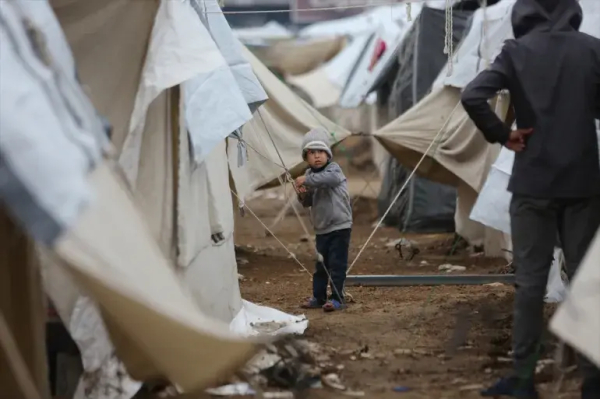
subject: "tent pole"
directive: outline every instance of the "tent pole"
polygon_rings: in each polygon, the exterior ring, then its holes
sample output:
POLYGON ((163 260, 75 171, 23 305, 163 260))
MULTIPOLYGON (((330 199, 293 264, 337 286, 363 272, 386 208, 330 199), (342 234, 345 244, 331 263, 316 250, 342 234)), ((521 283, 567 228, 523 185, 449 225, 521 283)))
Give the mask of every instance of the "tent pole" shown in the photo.
POLYGON ((515 278, 514 274, 489 274, 485 275, 348 275, 346 281, 346 285, 351 286, 391 287, 406 286, 427 286, 450 285, 481 285, 495 283, 514 284, 515 278))

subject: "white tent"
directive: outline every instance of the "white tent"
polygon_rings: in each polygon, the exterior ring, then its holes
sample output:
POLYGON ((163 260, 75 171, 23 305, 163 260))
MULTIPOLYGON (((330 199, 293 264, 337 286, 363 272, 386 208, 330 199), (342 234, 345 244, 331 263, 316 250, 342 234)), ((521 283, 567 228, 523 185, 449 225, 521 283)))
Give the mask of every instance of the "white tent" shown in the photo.
POLYGON ((341 126, 353 132, 369 132, 373 131, 374 109, 374 101, 367 100, 365 104, 353 109, 342 108, 338 105, 341 93, 357 61, 372 38, 373 34, 365 34, 349 39, 350 43, 334 58, 322 66, 302 75, 286 77, 286 81, 294 90, 298 90, 310 100, 310 104, 317 109, 324 115, 341 126))
MULTIPOLYGON (((63 230, 39 230, 40 222, 34 219, 30 232, 41 241, 54 244, 54 253, 42 249, 46 287, 61 316, 80 347, 87 373, 100 378, 100 388, 110 385, 121 371, 113 352, 113 343, 131 376, 139 380, 167 378, 186 390, 200 389, 225 370, 231 370, 250 356, 254 346, 239 338, 239 334, 252 334, 251 324, 268 318, 301 321, 276 311, 256 308, 240 298, 232 235, 233 219, 224 136, 203 163, 194 150, 194 119, 185 114, 195 103, 193 98, 181 96, 181 85, 200 78, 211 88, 217 80, 228 89, 211 93, 213 97, 237 95, 236 124, 251 116, 249 107, 265 99, 259 84, 240 85, 256 79, 241 54, 231 50, 237 43, 220 21, 212 19, 207 30, 206 15, 196 13, 193 2, 149 1, 65 2, 58 0, 52 4, 73 51, 74 61, 47 2, 18 2, 16 7, 2 3, 8 21, 16 21, 15 12, 26 13, 47 36, 51 54, 67 77, 78 69, 80 79, 100 113, 107 117, 114 126, 112 139, 132 187, 142 218, 134 207, 123 181, 112 166, 100 165, 88 178, 87 171, 90 161, 82 157, 81 147, 93 156, 91 162, 100 162, 100 153, 89 134, 77 134, 79 147, 60 146, 62 135, 47 135, 53 126, 50 120, 38 141, 53 139, 43 146, 29 145, 41 153, 30 153, 40 165, 31 178, 31 167, 17 171, 32 181, 30 190, 40 190, 44 205, 62 225, 63 230), (210 238, 217 231, 225 238, 215 244, 210 238), (39 179, 39 170, 47 172, 43 182, 39 179), (50 240, 60 232, 59 241, 50 240)), ((99 138, 106 138, 93 107, 84 108, 90 102, 78 98, 75 109, 99 138)), ((30 117, 2 108, 3 124, 17 120, 40 123, 30 117)), ((139 385, 133 381, 124 379, 122 398, 129 397, 139 385)), ((18 137, 39 129, 14 124, 18 137)), ((214 117, 227 122, 227 109, 214 108, 214 117)), ((3 67, 2 77, 26 87, 27 79, 13 80, 3 67)), ((4 151, 9 154, 12 142, 2 142, 4 151)), ((307 323, 298 323, 291 330, 302 331, 307 323)), ((97 399, 103 396, 103 389, 96 389, 97 399)), ((75 93, 80 85, 70 82, 75 93)), ((7 106, 15 101, 2 101, 7 106)))
POLYGON ((342 91, 358 59, 365 49, 372 36, 372 31, 371 33, 359 35, 352 38, 350 43, 337 55, 330 61, 318 68, 303 75, 291 76, 286 79, 288 83, 301 89, 311 98, 311 105, 317 108, 324 108, 337 105, 342 91))
MULTIPOLYGON (((314 23, 299 31, 299 36, 309 38, 343 36, 355 36, 372 33, 382 25, 390 26, 404 23, 408 19, 407 6, 403 4, 397 4, 399 5, 383 6, 372 9, 355 16, 329 21, 314 23)), ((413 3, 411 8, 413 12, 420 7, 420 3, 413 3)), ((411 13, 411 16, 416 16, 411 13)))
POLYGON ((421 4, 417 3, 412 6, 412 19, 408 20, 406 17, 398 20, 396 24, 381 24, 377 29, 373 31, 373 35, 366 47, 354 64, 352 73, 349 77, 340 96, 339 105, 344 108, 352 108, 357 107, 365 101, 372 88, 375 83, 397 57, 397 50, 410 30, 418 16, 422 8, 421 4), (374 65, 371 65, 372 57, 380 41, 386 44, 386 48, 384 52, 374 65))
MULTIPOLYGON (((123 125, 115 125, 116 138, 126 130, 127 118, 119 119, 121 109, 110 103, 114 97, 120 101, 130 99, 129 111, 138 84, 101 79, 118 76, 128 78, 139 76, 144 58, 144 50, 157 9, 158 2, 57 3, 55 10, 64 17, 65 31, 76 53, 74 60, 61 29, 48 2, 0 2, 3 25, 1 64, 2 94, 1 109, 3 165, 2 194, 9 211, 29 234, 50 249, 46 254, 51 263, 45 271, 58 286, 50 286, 67 323, 80 287, 97 302, 115 345, 130 374, 139 379, 167 378, 187 390, 198 389, 213 381, 224 371, 233 369, 252 354, 252 345, 227 330, 227 325, 203 314, 183 289, 165 254, 160 250, 110 161, 101 159, 102 142, 106 142, 106 133, 94 109, 75 79, 75 59, 89 91, 100 95, 94 100, 116 113, 107 113, 123 125), (122 56, 129 61, 121 70, 121 63, 102 64, 113 59, 107 55, 122 56), (31 29, 47 39, 43 42, 31 41, 31 29), (87 80, 94 68, 104 72, 87 80), (63 278, 52 278, 54 268, 63 278), (130 15, 136 15, 135 24, 131 23, 130 15), (44 76, 44 85, 39 84, 39 76, 44 76), (102 47, 112 39, 113 46, 102 47), (212 368, 201 367, 209 361, 212 368), (26 32, 23 19, 29 22, 26 32)), ((13 397, 34 397, 10 385, 3 385, 3 393, 13 397)), ((19 249, 30 254, 30 246, 19 249)), ((21 378, 28 370, 18 369, 21 378)), ((3 329, 2 344, 7 334, 3 329)), ((88 348, 82 347, 85 357, 88 348)), ((16 336, 17 341, 27 337, 16 336)), ((34 314, 21 314, 27 318, 34 314)))
POLYGON ((271 41, 287 39, 291 39, 294 35, 290 30, 276 21, 271 20, 264 25, 259 27, 238 28, 233 30, 234 35, 243 43, 254 44, 267 44, 271 41))

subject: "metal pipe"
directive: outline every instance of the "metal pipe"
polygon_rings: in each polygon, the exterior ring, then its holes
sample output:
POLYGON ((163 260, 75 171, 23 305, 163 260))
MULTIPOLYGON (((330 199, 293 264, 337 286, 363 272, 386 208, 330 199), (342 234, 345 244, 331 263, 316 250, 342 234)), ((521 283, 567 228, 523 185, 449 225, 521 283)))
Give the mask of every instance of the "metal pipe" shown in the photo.
POLYGON ((514 284, 515 280, 514 274, 490 274, 486 275, 348 275, 346 281, 346 285, 351 286, 372 286, 376 287, 415 286, 459 285, 479 285, 495 283, 514 284))

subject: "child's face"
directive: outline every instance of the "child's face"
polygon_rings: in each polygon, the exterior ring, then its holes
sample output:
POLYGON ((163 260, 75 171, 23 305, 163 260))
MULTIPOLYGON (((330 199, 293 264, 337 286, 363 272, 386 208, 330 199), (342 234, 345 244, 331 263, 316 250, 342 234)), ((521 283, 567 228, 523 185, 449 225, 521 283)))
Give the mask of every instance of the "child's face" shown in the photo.
POLYGON ((307 153, 307 161, 310 166, 314 168, 319 168, 325 166, 327 162, 328 158, 328 156, 326 152, 322 150, 308 150, 307 153))

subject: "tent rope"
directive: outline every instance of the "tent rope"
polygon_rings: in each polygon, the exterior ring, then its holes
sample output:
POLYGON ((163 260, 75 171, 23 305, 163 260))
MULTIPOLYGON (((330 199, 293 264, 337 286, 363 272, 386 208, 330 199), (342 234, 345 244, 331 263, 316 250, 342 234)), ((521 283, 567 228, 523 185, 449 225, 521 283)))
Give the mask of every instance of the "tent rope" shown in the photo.
POLYGON ((448 54, 448 61, 447 76, 451 76, 453 71, 453 56, 454 50, 453 27, 453 0, 446 0, 445 11, 445 39, 444 54, 448 54))
MULTIPOLYGON (((428 155, 430 150, 437 144, 441 143, 441 137, 439 141, 438 139, 444 131, 450 120, 453 113, 459 106, 461 102, 457 102, 456 106, 448 116, 446 120, 417 163, 386 210, 376 225, 363 246, 361 247, 359 252, 350 266, 347 272, 348 274, 350 272, 373 237, 402 193, 428 155)), ((436 149, 432 156, 437 152, 437 146, 436 149)))
MULTIPOLYGON (((312 277, 312 273, 308 269, 302 262, 300 262, 296 256, 269 228, 248 205, 244 201, 243 205, 256 219, 271 235, 286 251, 295 262, 305 271, 312 277)), ((230 189, 231 193, 241 202, 241 199, 236 192, 232 189, 230 189)))

